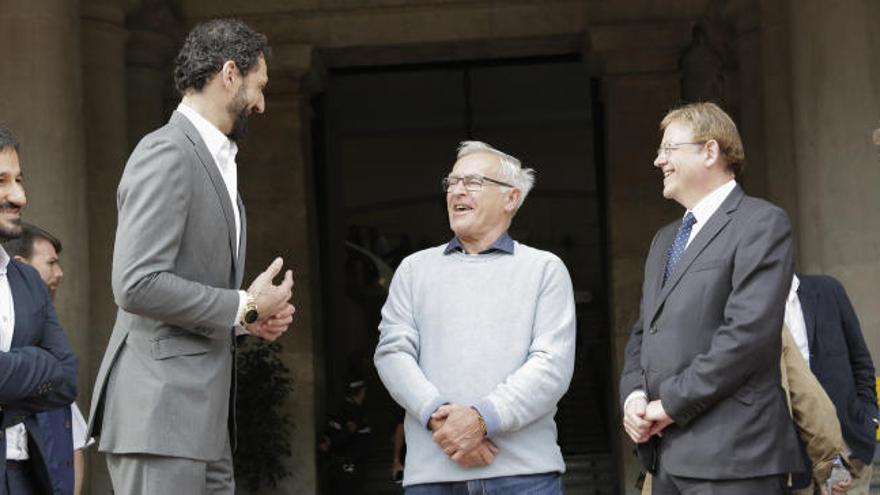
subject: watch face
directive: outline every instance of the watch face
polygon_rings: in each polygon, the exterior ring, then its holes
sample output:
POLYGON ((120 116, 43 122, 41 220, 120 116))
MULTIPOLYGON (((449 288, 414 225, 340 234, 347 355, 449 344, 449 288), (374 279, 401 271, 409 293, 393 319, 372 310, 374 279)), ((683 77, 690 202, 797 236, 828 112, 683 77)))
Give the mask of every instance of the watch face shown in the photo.
POLYGON ((256 310, 250 310, 245 313, 244 320, 247 324, 253 323, 257 320, 258 316, 258 314, 256 310))

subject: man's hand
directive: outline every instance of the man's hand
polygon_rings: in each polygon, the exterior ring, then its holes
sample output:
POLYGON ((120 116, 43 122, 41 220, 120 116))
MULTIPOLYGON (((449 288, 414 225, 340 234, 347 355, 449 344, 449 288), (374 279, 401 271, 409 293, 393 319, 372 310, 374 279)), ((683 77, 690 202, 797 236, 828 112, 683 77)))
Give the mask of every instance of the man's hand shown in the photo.
POLYGON ((287 270, 280 284, 274 285, 273 281, 283 266, 283 259, 278 257, 268 266, 266 270, 256 277, 246 292, 255 299, 259 314, 258 321, 263 321, 281 313, 285 310, 285 306, 291 298, 293 282, 291 270, 287 270))
POLYGON ((445 419, 444 425, 434 432, 433 439, 448 456, 452 457, 459 451, 465 453, 476 448, 484 438, 479 421, 479 415, 475 409, 457 404, 443 405, 432 415, 432 419, 445 419))
POLYGON ((457 451, 451 458, 453 461, 464 467, 469 467, 487 465, 491 464, 499 451, 498 447, 490 440, 485 438, 473 449, 467 452, 457 451))
POLYGON ((674 421, 666 413, 660 400, 654 400, 647 404, 644 416, 646 420, 650 421, 654 424, 650 427, 649 436, 655 435, 662 436, 662 431, 674 421))
POLYGON ((623 425, 626 432, 635 443, 645 443, 650 437, 651 426, 653 426, 652 421, 647 420, 645 416, 648 403, 646 398, 641 397, 637 397, 627 402, 623 418, 623 425))
POLYGON ((823 495, 844 495, 846 494, 851 486, 852 481, 851 479, 838 482, 833 485, 831 494, 828 491, 825 483, 820 484, 820 493, 823 495))
POLYGON ((262 338, 267 341, 272 342, 278 339, 289 327, 292 321, 295 310, 294 306, 287 302, 280 312, 265 319, 246 326, 247 331, 252 335, 262 338))

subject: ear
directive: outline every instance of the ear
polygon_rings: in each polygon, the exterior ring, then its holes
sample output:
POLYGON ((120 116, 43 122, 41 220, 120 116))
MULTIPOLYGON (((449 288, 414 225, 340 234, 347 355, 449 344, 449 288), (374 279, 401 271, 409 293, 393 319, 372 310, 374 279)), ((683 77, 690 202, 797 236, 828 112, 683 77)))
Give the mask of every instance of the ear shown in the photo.
POLYGON ((522 195, 521 190, 517 188, 512 188, 507 195, 507 201, 504 208, 507 213, 513 213, 516 209, 520 199, 522 195))
POLYGON ((221 81, 225 87, 230 89, 234 86, 236 78, 239 73, 239 71, 235 62, 231 60, 227 60, 223 65, 220 72, 221 81))
POLYGON ((717 141, 712 138, 705 143, 704 147, 706 154, 706 158, 705 165, 707 168, 711 167, 718 162, 721 157, 720 147, 717 141))

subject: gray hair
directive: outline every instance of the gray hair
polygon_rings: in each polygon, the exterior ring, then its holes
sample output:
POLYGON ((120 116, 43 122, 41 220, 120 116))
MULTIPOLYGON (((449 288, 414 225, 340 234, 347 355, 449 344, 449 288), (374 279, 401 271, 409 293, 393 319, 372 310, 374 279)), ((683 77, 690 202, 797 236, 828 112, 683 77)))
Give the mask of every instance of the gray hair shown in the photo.
POLYGON ((521 191, 519 201, 516 207, 517 211, 521 206, 535 183, 535 171, 530 168, 523 168, 520 160, 495 148, 488 144, 480 141, 461 141, 458 149, 457 160, 472 154, 481 153, 488 153, 498 157, 501 165, 501 171, 504 181, 509 183, 521 191))

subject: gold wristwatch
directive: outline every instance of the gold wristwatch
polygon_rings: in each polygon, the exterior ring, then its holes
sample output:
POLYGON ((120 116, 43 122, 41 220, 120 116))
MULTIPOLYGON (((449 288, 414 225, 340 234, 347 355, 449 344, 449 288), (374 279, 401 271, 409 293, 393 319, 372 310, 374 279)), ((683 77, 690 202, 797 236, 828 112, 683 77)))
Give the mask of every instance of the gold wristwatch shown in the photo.
POLYGON ((255 299, 252 295, 248 294, 243 314, 241 320, 242 326, 247 325, 256 322, 259 316, 258 309, 255 299))

